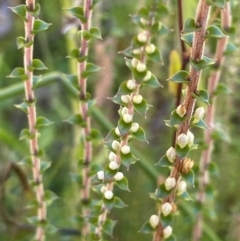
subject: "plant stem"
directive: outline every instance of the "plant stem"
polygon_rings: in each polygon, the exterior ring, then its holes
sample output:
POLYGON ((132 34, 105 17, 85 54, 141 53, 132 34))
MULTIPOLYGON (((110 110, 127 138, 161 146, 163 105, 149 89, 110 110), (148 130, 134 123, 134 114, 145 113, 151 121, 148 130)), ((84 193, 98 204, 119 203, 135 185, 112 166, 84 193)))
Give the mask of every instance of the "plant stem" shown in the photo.
MULTIPOLYGON (((208 167, 211 160, 212 153, 213 149, 213 140, 211 137, 214 126, 215 119, 215 115, 216 99, 213 95, 219 81, 221 73, 220 67, 222 66, 224 59, 224 53, 228 40, 227 36, 219 40, 217 46, 215 55, 217 71, 213 72, 209 78, 208 85, 208 89, 209 95, 213 97, 212 104, 207 108, 206 113, 206 124, 211 128, 205 129, 204 134, 204 142, 208 147, 208 149, 204 150, 202 153, 200 161, 199 184, 198 200, 202 205, 205 201, 205 189, 209 182, 209 178, 208 167)), ((223 29, 227 30, 231 25, 231 19, 230 4, 231 3, 227 2, 225 8, 221 13, 222 21, 222 25, 223 29)), ((202 234, 202 228, 203 216, 200 211, 197 217, 197 221, 193 230, 193 241, 200 241, 202 234)))
MULTIPOLYGON (((38 209, 37 213, 39 223, 46 221, 46 217, 47 213, 46 208, 46 204, 44 200, 44 189, 42 181, 42 176, 40 168, 40 160, 38 156, 39 152, 38 141, 38 133, 36 127, 35 129, 36 123, 36 107, 34 103, 35 99, 34 92, 32 88, 33 78, 33 72, 29 70, 29 66, 33 65, 32 64, 33 56, 33 44, 29 47, 24 47, 24 65, 25 73, 29 78, 24 82, 25 86, 25 94, 26 100, 29 104, 28 109, 28 121, 30 134, 34 137, 30 139, 30 148, 32 163, 32 167, 33 177, 36 187, 35 186, 36 193, 36 197, 38 204, 38 209)), ((31 33, 33 28, 34 17, 27 12, 27 20, 25 23, 25 39, 26 43, 34 40, 34 35, 31 33)), ((43 241, 45 238, 45 232, 43 228, 38 225, 36 230, 35 239, 39 241, 43 241)), ((31 11, 35 8, 35 0, 27 0, 26 5, 27 9, 31 11)))

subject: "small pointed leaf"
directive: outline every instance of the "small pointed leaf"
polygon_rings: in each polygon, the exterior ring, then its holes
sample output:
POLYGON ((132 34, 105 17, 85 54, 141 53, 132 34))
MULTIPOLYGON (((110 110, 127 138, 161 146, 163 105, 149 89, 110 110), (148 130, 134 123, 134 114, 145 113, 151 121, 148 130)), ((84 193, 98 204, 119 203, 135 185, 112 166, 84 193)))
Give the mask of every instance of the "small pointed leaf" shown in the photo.
POLYGON ((46 70, 47 68, 43 63, 41 60, 37 59, 33 59, 32 64, 32 65, 27 68, 31 71, 32 71, 36 69, 37 70, 46 70))
POLYGON ((182 174, 183 179, 184 179, 190 184, 194 187, 194 183, 195 175, 193 171, 194 170, 190 170, 188 173, 184 174, 182 174))
POLYGON ((42 76, 33 76, 33 89, 37 88, 41 82, 42 80, 42 76))
POLYGON ((41 10, 40 4, 38 3, 37 3, 34 10, 30 11, 27 9, 27 10, 30 14, 36 18, 38 18, 41 10))
POLYGON ((159 198, 164 198, 168 196, 171 192, 171 190, 166 190, 165 185, 164 183, 162 184, 157 188, 156 193, 156 197, 159 198))
POLYGON ((45 22, 41 20, 35 20, 34 23, 33 27, 32 34, 35 34, 41 31, 47 30, 51 24, 45 22))
POLYGON ((45 199, 47 206, 50 206, 53 202, 59 198, 55 193, 49 190, 45 191, 44 199, 45 199))
POLYGON ((77 114, 72 116, 68 119, 64 121, 68 122, 70 124, 80 125, 81 126, 83 122, 83 119, 81 115, 79 114, 77 114))
POLYGON ((161 222, 164 228, 168 226, 172 223, 173 219, 173 215, 169 214, 170 215, 164 216, 162 213, 161 216, 161 222))
POLYGON ((27 21, 26 16, 26 11, 27 13, 26 9, 26 5, 22 4, 23 5, 19 5, 14 7, 9 7, 12 11, 18 15, 22 20, 26 22, 27 21))
POLYGON ((131 133, 131 135, 140 141, 147 142, 148 143, 145 133, 143 129, 143 128, 140 127, 137 132, 131 133))
POLYGON ((123 177, 123 179, 119 181, 115 181, 119 188, 121 188, 123 190, 130 192, 128 184, 128 179, 125 177, 123 177))
POLYGON ((203 120, 202 119, 200 120, 196 123, 193 123, 192 125, 199 128, 204 129, 209 128, 203 120))
POLYGON ((50 166, 51 168, 51 162, 43 161, 41 161, 40 165, 41 163, 41 171, 42 175, 50 166))
POLYGON ((34 136, 30 133, 29 129, 23 129, 20 134, 20 139, 18 140, 28 139, 32 139, 33 137, 34 136))
POLYGON ((176 111, 173 111, 171 114, 170 119, 170 123, 172 126, 181 124, 182 123, 186 120, 186 117, 182 117, 178 115, 176 111))
POLYGON ((182 33, 186 34, 187 33, 191 33, 196 31, 200 28, 198 27, 197 27, 194 19, 192 18, 188 18, 190 19, 187 19, 185 23, 183 28, 182 33))
POLYGON ((17 43, 18 49, 23 48, 25 45, 25 38, 23 37, 18 37, 17 39, 17 43))
POLYGON ((75 8, 67 9, 67 11, 68 11, 74 16, 80 19, 82 23, 86 23, 87 21, 86 17, 84 17, 84 11, 82 7, 73 7, 75 8))
POLYGON ((27 80, 28 78, 27 74, 26 76, 25 73, 25 72, 23 68, 19 67, 18 67, 14 69, 8 77, 11 78, 19 78, 23 80, 27 80))
POLYGON ((180 71, 171 77, 172 78, 170 78, 166 80, 171 81, 175 83, 189 83, 189 73, 186 71, 182 71, 184 70, 180 71))
POLYGON ((176 150, 177 154, 181 159, 187 156, 190 150, 189 146, 187 144, 184 148, 180 148, 179 145, 176 145, 176 150))
POLYGON ((132 153, 131 152, 127 154, 120 153, 121 161, 124 166, 128 169, 132 161, 132 153))
POLYGON ((14 106, 17 108, 21 110, 26 113, 28 112, 28 105, 24 102, 22 103, 14 106))
POLYGON ((214 6, 215 6, 222 9, 225 7, 226 0, 208 0, 206 1, 209 5, 214 6))
POLYGON ((193 201, 193 200, 190 196, 187 191, 186 191, 182 193, 179 197, 187 201, 193 201))
POLYGON ((134 108, 138 113, 139 113, 143 115, 146 115, 146 113, 148 109, 148 105, 145 99, 143 99, 141 103, 138 104, 134 103, 133 102, 134 108))
POLYGON ((198 71, 202 70, 207 67, 212 66, 216 63, 216 60, 215 59, 211 59, 205 56, 204 56, 202 60, 196 61, 194 61, 194 60, 190 58, 190 62, 193 68, 198 71))
POLYGON ((145 85, 149 86, 153 88, 163 87, 159 82, 155 76, 156 75, 151 74, 151 78, 149 80, 145 81, 143 79, 143 85, 145 85))
POLYGON ((156 165, 162 167, 171 167, 172 165, 172 164, 168 159, 166 155, 164 155, 159 161, 159 162, 154 165, 156 165))
POLYGON ((181 35, 181 39, 188 45, 191 47, 192 47, 193 40, 194 34, 193 33, 189 33, 187 34, 183 34, 181 35))
POLYGON ((97 28, 91 28, 89 32, 90 32, 91 36, 93 36, 93 37, 98 39, 102 39, 100 30, 97 28))
POLYGON ((192 93, 192 96, 198 100, 203 102, 209 105, 210 105, 209 102, 209 95, 207 90, 203 89, 202 90, 198 90, 197 93, 192 93))
POLYGON ((147 54, 148 57, 152 62, 161 63, 163 64, 163 61, 162 56, 160 51, 156 48, 156 49, 153 53, 149 54, 147 54))
POLYGON ((117 221, 112 220, 108 219, 106 219, 106 220, 102 226, 103 231, 107 234, 112 237, 113 233, 114 226, 116 225, 117 221))
POLYGON ((39 128, 48 126, 54 123, 50 121, 46 118, 44 117, 38 117, 36 123, 36 129, 40 129, 39 128))
POLYGON ((121 117, 118 122, 118 126, 120 133, 121 136, 124 136, 129 133, 132 125, 132 122, 128 123, 125 123, 121 117))
POLYGON ((207 35, 206 33, 205 38, 215 38, 220 39, 226 37, 226 35, 224 35, 222 31, 216 26, 214 25, 212 25, 208 27, 206 31, 207 35))
POLYGON ((155 230, 150 224, 148 220, 147 222, 145 222, 139 231, 141 233, 151 233, 155 230))
POLYGON ((123 208, 129 206, 127 205, 118 197, 114 196, 114 207, 117 208, 123 208))
POLYGON ((91 74, 95 72, 97 72, 102 69, 102 68, 96 65, 91 63, 87 63, 86 68, 86 70, 82 73, 82 77, 86 78, 87 77, 91 74))

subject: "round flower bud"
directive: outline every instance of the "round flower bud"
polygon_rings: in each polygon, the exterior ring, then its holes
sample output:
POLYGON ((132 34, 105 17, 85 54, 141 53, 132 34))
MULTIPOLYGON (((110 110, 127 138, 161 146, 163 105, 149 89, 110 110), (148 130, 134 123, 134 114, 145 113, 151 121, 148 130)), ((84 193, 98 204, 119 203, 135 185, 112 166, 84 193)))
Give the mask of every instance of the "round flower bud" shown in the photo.
POLYGON ((177 188, 177 192, 178 190, 177 194, 180 195, 185 192, 187 187, 187 183, 184 181, 182 180, 178 183, 177 188))
POLYGON ((107 190, 106 192, 105 190, 104 197, 109 200, 112 199, 113 196, 113 192, 109 190, 107 190))
POLYGON ((151 44, 147 45, 145 49, 147 54, 151 54, 155 52, 156 48, 154 44, 151 44))
POLYGON ((133 58, 131 62, 132 67, 135 68, 136 68, 139 62, 136 58, 133 58))
POLYGON ((167 157, 170 162, 173 163, 176 157, 176 152, 174 148, 172 147, 171 147, 167 150, 166 155, 167 157))
POLYGON ((143 77, 143 81, 147 81, 150 80, 152 75, 150 71, 147 71, 147 72, 144 78, 143 77))
POLYGON ((133 100, 134 103, 136 104, 140 104, 141 103, 143 99, 142 95, 141 95, 137 94, 139 95, 134 95, 133 100))
POLYGON ((114 152, 110 152, 108 158, 110 162, 115 161, 116 161, 117 156, 116 155, 114 152))
POLYGON ((121 97, 121 101, 126 104, 128 104, 131 100, 131 99, 129 95, 122 95, 121 97))
POLYGON ((134 133, 138 131, 139 127, 140 127, 138 123, 132 123, 132 125, 130 131, 134 133))
POLYGON ((115 161, 113 161, 109 163, 109 167, 111 170, 115 170, 119 168, 119 164, 115 161))
POLYGON ((185 105, 179 105, 176 109, 176 113, 181 117, 183 117, 186 113, 186 109, 185 105))
POLYGON ((115 130, 115 134, 118 136, 120 136, 120 132, 118 127, 116 127, 115 130))
POLYGON ((112 145, 111 145, 114 151, 115 150, 116 151, 120 149, 120 143, 117 141, 115 139, 112 143, 112 145))
POLYGON ((100 190, 103 195, 107 190, 106 186, 102 186, 100 190))
POLYGON ((123 121, 126 123, 130 123, 131 122, 133 117, 131 116, 133 115, 128 114, 124 114, 123 117, 123 121))
POLYGON ((200 107, 196 109, 194 113, 194 121, 195 123, 202 119, 204 117, 205 111, 203 107, 200 107))
POLYGON ((138 42, 139 41, 141 43, 146 43, 148 39, 147 33, 144 31, 140 33, 137 35, 138 42))
POLYGON ((135 80, 131 80, 131 79, 127 81, 126 85, 129 90, 134 90, 136 88, 136 84, 135 80))
POLYGON ((124 174, 121 172, 117 172, 114 177, 114 178, 116 181, 120 181, 124 178, 124 174))
POLYGON ((168 202, 167 202, 163 204, 161 208, 161 210, 164 216, 166 216, 170 214, 172 210, 172 205, 168 202))
POLYGON ((189 158, 185 158, 183 162, 182 168, 181 172, 184 174, 187 174, 192 168, 194 164, 193 160, 189 158))
POLYGON ((165 186, 166 190, 170 190, 171 189, 176 185, 176 179, 173 177, 168 177, 165 182, 165 186))
POLYGON ((159 216, 157 215, 152 215, 149 220, 149 222, 152 228, 156 228, 158 226, 159 222, 159 216))
POLYGON ((147 69, 145 64, 140 62, 139 62, 136 67, 137 71, 139 72, 143 72, 147 69))
POLYGON ((188 136, 187 135, 182 133, 183 134, 180 134, 177 138, 177 143, 180 147, 181 149, 185 147, 188 143, 188 136))
POLYGON ((128 108, 127 107, 123 107, 121 110, 121 114, 122 116, 126 114, 128 114, 128 108))
POLYGON ((122 154, 126 154, 130 153, 130 147, 127 145, 125 145, 121 147, 121 152, 122 154))
POLYGON ((194 137, 193 133, 188 130, 187 132, 188 140, 188 145, 190 146, 194 144, 194 137))
POLYGON ((139 48, 133 50, 133 54, 138 55, 142 54, 141 53, 141 49, 139 48))
POLYGON ((144 18, 140 18, 140 21, 142 25, 148 25, 149 23, 149 21, 148 20, 144 18))
POLYGON ((172 227, 171 226, 167 226, 167 227, 163 229, 163 235, 164 239, 166 239, 172 235, 172 227))
POLYGON ((104 180, 104 171, 98 171, 97 174, 98 179, 100 180, 104 180))

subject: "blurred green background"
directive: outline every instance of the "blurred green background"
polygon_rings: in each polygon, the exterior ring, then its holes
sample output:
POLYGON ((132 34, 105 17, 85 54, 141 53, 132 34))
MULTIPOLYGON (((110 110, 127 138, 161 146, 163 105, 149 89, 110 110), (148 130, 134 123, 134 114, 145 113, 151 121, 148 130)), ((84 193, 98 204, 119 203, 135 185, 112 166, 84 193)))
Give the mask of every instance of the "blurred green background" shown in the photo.
MULTIPOLYGON (((44 174, 45 189, 53 191, 60 197, 48 208, 48 217, 51 223, 62 231, 51 236, 46 240, 67 241, 79 240, 77 234, 79 227, 74 221, 74 217, 80 210, 79 198, 80 188, 73 178, 78 171, 78 159, 82 152, 80 141, 80 131, 78 127, 74 127, 63 121, 78 111, 78 101, 75 93, 63 74, 73 74, 76 70, 76 63, 66 57, 77 44, 77 30, 80 24, 70 17, 63 8, 70 7, 80 1, 52 0, 50 1, 38 1, 42 9, 40 18, 53 25, 47 30, 36 35, 34 47, 34 57, 42 60, 48 68, 43 74, 42 84, 36 90, 38 115, 45 116, 55 124, 41 131, 40 145, 45 151, 47 161, 51 162, 51 166, 44 174)), ((151 240, 151 236, 138 233, 142 225, 152 214, 156 213, 156 202, 149 198, 148 194, 155 191, 157 180, 162 181, 166 171, 154 166, 172 143, 173 132, 164 125, 164 120, 168 119, 174 107, 175 97, 169 90, 167 82, 170 52, 176 49, 180 54, 179 33, 177 23, 177 8, 176 1, 164 1, 169 9, 169 15, 162 19, 163 23, 172 30, 168 36, 155 40, 162 52, 164 65, 151 65, 152 70, 164 87, 156 90, 145 88, 141 92, 153 107, 148 112, 147 119, 136 114, 136 118, 145 129, 149 143, 132 142, 136 154, 140 159, 129 171, 122 169, 129 181, 131 193, 123 192, 116 187, 116 194, 129 206, 124 209, 113 210, 110 215, 111 219, 118 220, 112 240, 117 241, 133 240, 144 241, 151 240)), ((218 99, 216 122, 221 123, 232 142, 217 139, 212 159, 218 168, 218 174, 211 177, 214 194, 204 208, 205 217, 203 241, 231 241, 240 240, 240 181, 239 177, 240 135, 240 118, 239 109, 240 103, 239 52, 226 58, 226 63, 223 67, 221 80, 232 91, 230 95, 221 95, 218 99)), ((94 40, 91 44, 90 57, 91 61, 104 68, 101 72, 91 76, 88 82, 89 91, 98 102, 93 114, 93 127, 99 130, 104 138, 110 129, 116 126, 118 118, 118 107, 106 98, 115 94, 121 82, 131 77, 122 55, 117 53, 130 45, 131 38, 140 30, 131 22, 129 15, 137 12, 147 1, 133 1, 129 0, 113 1, 102 0, 97 6, 93 15, 93 25, 101 29, 103 40, 94 40)), ((28 127, 26 114, 13 106, 21 103, 24 97, 22 83, 18 80, 6 78, 14 68, 23 66, 23 52, 16 47, 16 37, 24 35, 23 23, 20 18, 12 13, 7 7, 25 3, 18 0, 0 0, 0 114, 0 177, 5 176, 11 162, 19 164, 27 177, 31 180, 31 170, 20 163, 29 154, 27 142, 18 140, 21 130, 28 127)), ((22 184, 14 171, 9 174, 6 184, 1 182, 1 198, 0 211, 0 241, 29 240, 33 233, 25 217, 34 215, 31 208, 27 208, 32 196, 22 184)), ((173 228, 178 240, 191 240, 191 233, 196 215, 194 202, 179 201, 179 214, 175 217, 173 228)), ((100 141, 95 141, 93 163, 106 164, 107 151, 100 141)), ((236 36, 229 39, 239 46, 239 14, 240 8, 238 2, 233 9, 233 24, 237 29, 236 36)), ((194 17, 197 1, 184 1, 184 18, 194 17)), ((208 42, 206 51, 207 56, 214 57, 215 42, 208 42)), ((192 154, 197 171, 201 148, 192 154)), ((206 85, 210 70, 206 70, 202 78, 202 86, 206 85)), ((198 144, 202 142, 202 131, 193 130, 196 135, 198 144)), ((190 189, 190 195, 194 198, 198 183, 195 187, 190 189)))

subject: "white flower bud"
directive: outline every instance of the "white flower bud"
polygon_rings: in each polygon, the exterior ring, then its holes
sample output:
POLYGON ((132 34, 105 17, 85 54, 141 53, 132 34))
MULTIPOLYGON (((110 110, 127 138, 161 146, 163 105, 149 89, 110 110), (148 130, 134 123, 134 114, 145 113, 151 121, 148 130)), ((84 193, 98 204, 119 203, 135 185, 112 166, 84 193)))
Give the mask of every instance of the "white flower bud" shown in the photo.
POLYGON ((173 177, 168 177, 165 182, 165 186, 166 190, 170 190, 171 189, 176 185, 176 179, 173 177))
POLYGON ((194 137, 193 133, 188 130, 187 132, 188 140, 188 145, 190 146, 194 144, 194 137))
POLYGON ((123 117, 123 121, 126 123, 130 123, 131 122, 133 117, 131 116, 133 115, 128 114, 124 114, 123 117))
POLYGON ((167 226, 167 227, 163 229, 163 235, 164 239, 166 239, 172 235, 172 227, 171 226, 167 226))
POLYGON ((115 161, 113 161, 109 163, 109 167, 111 170, 115 170, 119 168, 119 164, 115 161))
POLYGON ((170 162, 173 163, 176 157, 176 152, 174 148, 172 147, 171 147, 167 150, 166 155, 167 157, 170 162))
POLYGON ((156 48, 154 44, 150 44, 148 45, 147 45, 145 49, 146 51, 146 53, 151 54, 155 52, 156 48))
POLYGON ((159 222, 159 216, 157 215, 152 215, 149 220, 149 222, 152 228, 156 228, 158 226, 159 222))
POLYGON ((131 100, 131 99, 129 95, 122 95, 121 97, 121 101, 126 104, 128 104, 131 100))
POLYGON ((143 77, 143 81, 147 81, 150 80, 152 75, 150 71, 147 71, 147 72, 144 78, 143 77))
POLYGON ((185 192, 187 187, 187 183, 184 181, 182 180, 178 183, 177 188, 177 192, 178 190, 177 194, 180 195, 185 192))
POLYGON ((205 111, 203 107, 200 107, 196 109, 194 113, 194 121, 195 123, 202 119, 204 117, 205 111))
POLYGON ((116 161, 117 156, 116 155, 114 152, 110 152, 108 158, 110 162, 115 161, 116 161))
POLYGON ((142 31, 144 32, 139 33, 137 36, 138 41, 141 43, 146 43, 148 39, 148 37, 146 31, 142 31))
POLYGON ((100 180, 104 180, 104 171, 98 171, 97 174, 98 179, 100 180))
POLYGON ((121 110, 121 114, 122 116, 126 114, 128 114, 128 108, 127 107, 123 107, 121 110))
POLYGON ((121 152, 122 154, 126 154, 130 153, 130 147, 127 145, 125 145, 121 147, 121 152))
POLYGON ((124 178, 124 174, 121 172, 117 172, 114 177, 114 178, 116 181, 120 181, 124 178))
POLYGON ((147 69, 145 64, 140 62, 139 62, 136 67, 137 71, 141 73, 142 72, 143 72, 147 69))
POLYGON ((137 55, 141 54, 141 50, 142 49, 138 48, 133 50, 133 54, 137 55))
POLYGON ((102 186, 100 190, 103 195, 107 190, 106 186, 102 186))
POLYGON ((163 204, 161 208, 161 210, 164 216, 166 216, 170 214, 172 210, 172 205, 168 202, 167 202, 163 204))
POLYGON ((115 134, 118 136, 120 136, 120 132, 118 127, 116 127, 115 130, 115 134))
POLYGON ((144 18, 140 18, 140 21, 142 25, 148 25, 149 23, 149 21, 148 20, 144 18))
POLYGON ((113 192, 109 190, 107 190, 106 192, 105 190, 104 197, 109 200, 112 199, 113 196, 113 192))
POLYGON ((132 67, 135 68, 136 68, 139 62, 136 58, 133 58, 131 62, 132 67))
POLYGON ((184 133, 180 134, 177 138, 177 143, 180 147, 181 149, 185 147, 187 145, 188 141, 188 136, 185 134, 184 133))
POLYGON ((134 103, 136 104, 140 104, 141 103, 143 99, 142 95, 141 95, 137 94, 139 95, 134 95, 133 100, 134 103))
POLYGON ((138 131, 140 126, 139 125, 138 123, 132 123, 132 125, 130 131, 134 133, 138 131))
POLYGON ((176 109, 176 113, 181 117, 183 117, 186 113, 186 109, 185 105, 179 105, 176 109))
POLYGON ((128 80, 126 85, 129 90, 134 90, 136 88, 136 84, 135 80, 130 80, 132 79, 128 80))
POLYGON ((115 139, 112 143, 112 145, 111 145, 114 151, 115 150, 116 151, 120 149, 120 143, 117 141, 115 139))

